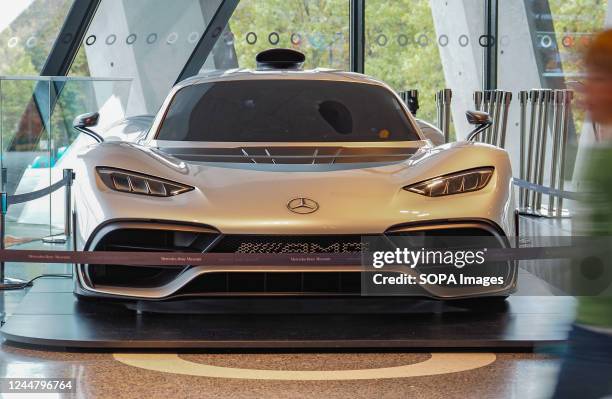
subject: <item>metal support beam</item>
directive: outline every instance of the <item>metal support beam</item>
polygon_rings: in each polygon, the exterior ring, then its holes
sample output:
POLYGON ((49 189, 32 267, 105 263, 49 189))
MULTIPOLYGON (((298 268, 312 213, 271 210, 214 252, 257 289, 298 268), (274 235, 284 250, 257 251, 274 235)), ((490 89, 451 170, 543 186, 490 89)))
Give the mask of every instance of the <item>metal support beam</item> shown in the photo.
POLYGON ((221 0, 217 10, 208 24, 200 39, 178 77, 176 83, 198 74, 203 65, 213 48, 219 37, 227 25, 229 20, 236 8, 240 0, 221 0))
POLYGON ((75 0, 67 15, 63 25, 58 35, 46 61, 41 71, 41 76, 66 76, 75 57, 91 22, 99 5, 102 0, 75 0))
POLYGON ((485 25, 486 45, 484 48, 484 60, 483 65, 484 69, 483 80, 483 86, 484 90, 493 90, 497 89, 497 54, 498 32, 498 13, 499 9, 498 0, 485 0, 485 25))
POLYGON ((351 0, 350 5, 350 63, 351 71, 360 73, 364 73, 365 69, 365 0, 351 0))

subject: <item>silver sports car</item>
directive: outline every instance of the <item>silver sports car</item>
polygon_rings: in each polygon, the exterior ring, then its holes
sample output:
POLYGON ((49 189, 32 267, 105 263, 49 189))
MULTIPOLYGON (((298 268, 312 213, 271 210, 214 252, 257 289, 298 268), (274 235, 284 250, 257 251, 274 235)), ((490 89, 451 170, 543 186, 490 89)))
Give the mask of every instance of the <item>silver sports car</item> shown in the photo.
MULTIPOLYGON (((79 118, 74 127, 98 139, 77 157, 75 192, 75 249, 87 251, 161 251, 259 254, 264 253, 351 253, 361 250, 364 236, 392 237, 401 235, 489 237, 504 248, 515 231, 510 161, 506 151, 490 145, 466 141, 433 146, 397 94, 384 83, 361 74, 322 69, 302 70, 303 54, 287 50, 270 50, 259 55, 256 70, 241 69, 190 78, 173 88, 149 128, 133 141, 104 141, 88 128, 96 124, 97 114, 79 118)), ((339 269, 265 266, 247 272, 231 265, 212 265, 175 267, 77 264, 76 296, 141 300, 161 300, 186 296, 296 295, 360 295, 361 263, 339 269)), ((440 299, 509 295, 515 288, 517 271, 513 262, 502 262, 503 285, 464 285, 453 287, 431 284, 423 287, 422 295, 440 299)))

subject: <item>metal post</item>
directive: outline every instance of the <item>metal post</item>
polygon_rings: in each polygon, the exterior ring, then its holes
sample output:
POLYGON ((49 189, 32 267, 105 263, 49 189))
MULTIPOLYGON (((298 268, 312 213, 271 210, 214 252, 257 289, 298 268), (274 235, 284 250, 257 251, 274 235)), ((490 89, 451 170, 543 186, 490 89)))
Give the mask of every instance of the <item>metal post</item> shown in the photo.
POLYGON ((506 139, 506 135, 509 111, 512 99, 512 92, 503 92, 503 112, 501 130, 500 147, 505 149, 506 139))
MULTIPOLYGON (((566 150, 568 138, 571 115, 571 105, 573 97, 573 91, 569 90, 563 90, 563 103, 562 114, 563 112, 562 123, 563 129, 562 136, 560 160, 560 173, 559 190, 564 190, 565 174, 565 164, 566 150)), ((563 199, 561 196, 558 201, 557 216, 562 216, 563 204, 563 199)))
POLYGON ((1 192, 7 192, 6 188, 8 177, 8 172, 7 168, 3 167, 1 169, 1 181, 2 179, 1 186, 1 192))
MULTIPOLYGON (((537 90, 531 90, 529 94, 529 99, 531 103, 530 108, 530 115, 529 138, 527 153, 527 159, 526 180, 532 182, 534 155, 535 144, 536 123, 538 104, 540 100, 540 92, 537 90)), ((526 208, 531 204, 530 198, 533 193, 526 189, 525 202, 524 207, 526 208)))
POLYGON ((504 92, 496 90, 495 93, 495 106, 493 110, 494 116, 494 125, 491 131, 491 138, 490 143, 498 147, 499 136, 500 122, 501 108, 502 110, 504 92))
POLYGON ((442 91, 437 91, 435 95, 436 106, 437 114, 437 125, 440 130, 443 130, 443 103, 442 98, 443 94, 442 91))
MULTIPOLYGON (((0 195, 0 250, 5 250, 6 223, 6 215, 8 208, 8 196, 6 192, 1 192, 0 195)), ((0 261, 0 290, 14 289, 19 288, 24 286, 27 282, 23 280, 11 278, 6 277, 5 268, 5 261, 0 261)))
MULTIPOLYGON (((484 92, 483 105, 483 112, 490 113, 491 104, 493 92, 491 90, 487 90, 484 92)), ((490 131, 490 127, 489 127, 481 135, 482 139, 481 141, 489 143, 488 142, 488 136, 490 131)))
MULTIPOLYGON (((553 119, 552 142, 552 159, 550 181, 550 187, 554 190, 557 186, 557 182, 559 150, 561 135, 561 107, 563 100, 563 94, 561 90, 554 90, 553 95, 553 119)), ((555 200, 555 196, 549 195, 548 213, 550 216, 554 216, 555 200)))
POLYGON ((446 144, 450 141, 450 127, 451 113, 452 89, 442 89, 443 113, 443 124, 442 128, 444 135, 446 144))
MULTIPOLYGON (((7 212, 8 202, 7 197, 7 193, 3 191, 0 194, 0 250, 5 250, 5 233, 6 235, 5 217, 7 212)), ((0 283, 4 283, 5 277, 5 262, 0 260, 0 283)))
POLYGON ((414 89, 409 89, 411 90, 406 90, 398 93, 403 101, 407 106, 412 114, 416 117, 419 107, 419 94, 418 90, 414 89))
MULTIPOLYGON (((533 157, 534 157, 533 161, 534 165, 532 178, 532 182, 536 184, 538 183, 539 169, 539 154, 541 146, 541 136, 543 127, 542 126, 545 104, 545 90, 539 90, 539 95, 536 127, 535 134, 535 144, 533 157)), ((531 195, 531 201, 530 206, 533 212, 538 213, 537 202, 538 193, 534 190, 531 195)))
POLYGON ((483 92, 481 91, 475 91, 473 97, 475 106, 475 110, 480 111, 482 106, 483 96, 483 92))
POLYGON ((65 190, 65 231, 64 233, 67 240, 71 234, 71 224, 72 220, 71 217, 72 212, 71 189, 73 182, 74 174, 72 169, 64 169, 63 172, 64 179, 68 179, 66 183, 65 190))
MULTIPOLYGON (((527 104, 529 97, 529 93, 526 91, 519 91, 520 113, 520 177, 522 180, 526 180, 526 167, 525 163, 526 159, 526 142, 527 140, 526 135, 527 129, 526 122, 527 104)), ((526 192, 525 188, 520 187, 519 192, 519 208, 523 208, 525 205, 525 198, 526 192)))
MULTIPOLYGON (((542 119, 540 126, 540 138, 538 147, 539 149, 539 155, 537 171, 537 184, 543 185, 544 173, 546 154, 546 148, 548 128, 548 120, 552 90, 548 89, 543 92, 543 107, 544 107, 542 119)), ((542 198, 542 192, 536 192, 536 208, 539 213, 541 208, 542 198)))
POLYGON ((65 209, 65 220, 64 233, 62 234, 48 236, 43 238, 43 243, 56 244, 63 244, 67 243, 71 233, 72 225, 72 200, 71 189, 73 182, 74 177, 74 173, 72 169, 63 169, 63 180, 65 180, 65 201, 64 205, 65 209))

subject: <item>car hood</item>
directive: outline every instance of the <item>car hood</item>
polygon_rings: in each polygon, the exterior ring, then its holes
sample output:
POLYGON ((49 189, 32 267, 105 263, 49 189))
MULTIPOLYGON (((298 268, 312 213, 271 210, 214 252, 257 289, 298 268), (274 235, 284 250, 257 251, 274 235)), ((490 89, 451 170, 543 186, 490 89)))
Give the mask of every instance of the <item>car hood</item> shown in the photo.
MULTIPOLYGON (((91 148, 82 155, 90 181, 95 181, 94 187, 105 195, 99 207, 104 210, 106 219, 118 219, 124 213, 134 217, 154 210, 157 219, 178 220, 177 214, 183 215, 181 220, 210 225, 227 233, 241 233, 284 234, 297 231, 304 233, 337 233, 344 232, 377 233, 402 222, 432 218, 432 206, 443 211, 448 201, 442 198, 430 198, 402 190, 405 186, 445 174, 481 166, 497 166, 503 170, 505 188, 495 196, 507 200, 508 163, 506 153, 491 146, 468 144, 456 144, 433 148, 427 146, 402 148, 403 154, 392 157, 380 157, 390 153, 389 149, 369 148, 363 145, 347 149, 345 153, 358 155, 333 162, 326 158, 310 157, 309 163, 280 163, 281 155, 294 151, 295 157, 306 157, 304 147, 282 146, 268 150, 271 156, 264 163, 251 159, 254 154, 266 154, 261 145, 246 148, 247 155, 227 161, 196 160, 198 154, 208 154, 207 150, 195 148, 186 151, 161 147, 157 148, 124 143, 105 143, 91 148), (194 187, 194 191, 169 198, 158 198, 115 192, 105 187, 94 174, 97 166, 116 167, 180 182, 194 187), (303 198, 316 202, 319 208, 311 214, 293 213, 288 205, 293 200, 303 198), (185 152, 194 156, 184 156, 185 152)), ((469 216, 469 210, 479 198, 483 199, 477 216, 499 218, 499 204, 489 199, 498 183, 495 179, 481 192, 459 195, 465 203, 455 202, 469 216)), ((92 192, 88 196, 101 197, 100 193, 92 192)), ((335 153, 326 148, 319 153, 335 153)), ((439 213, 452 216, 453 211, 439 213)))

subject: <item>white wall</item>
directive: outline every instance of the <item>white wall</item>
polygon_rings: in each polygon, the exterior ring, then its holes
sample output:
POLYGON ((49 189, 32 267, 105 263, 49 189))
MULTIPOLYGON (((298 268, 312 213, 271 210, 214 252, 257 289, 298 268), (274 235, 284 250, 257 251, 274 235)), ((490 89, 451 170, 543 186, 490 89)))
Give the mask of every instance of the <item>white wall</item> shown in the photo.
POLYGON ((445 33, 449 38, 449 45, 439 48, 447 87, 453 89, 452 114, 458 139, 463 139, 473 128, 466 122, 465 111, 474 108, 472 97, 473 92, 481 89, 483 78, 483 49, 477 42, 483 31, 484 19, 484 11, 483 2, 479 0, 449 1, 430 0, 434 23, 437 37, 445 33), (465 34, 469 39, 469 44, 465 47, 461 47, 458 43, 459 36, 465 34))

